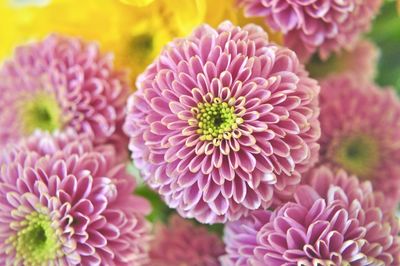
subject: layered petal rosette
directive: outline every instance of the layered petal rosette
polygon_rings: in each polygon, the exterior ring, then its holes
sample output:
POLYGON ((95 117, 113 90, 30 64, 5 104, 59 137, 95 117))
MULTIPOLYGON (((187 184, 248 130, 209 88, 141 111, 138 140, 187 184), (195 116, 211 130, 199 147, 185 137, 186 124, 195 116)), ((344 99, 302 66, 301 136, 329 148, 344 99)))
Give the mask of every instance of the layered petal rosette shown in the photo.
POLYGON ((154 238, 152 242, 151 249, 149 254, 150 260, 149 266, 169 266, 173 265, 202 266, 220 266, 219 258, 224 252, 224 245, 221 239, 215 234, 207 231, 207 228, 200 226, 196 226, 190 221, 184 219, 177 215, 174 215, 170 217, 168 226, 159 224, 156 228, 154 238))
POLYGON ((147 262, 150 239, 150 230, 144 216, 150 211, 150 206, 145 199, 132 195, 135 185, 133 177, 127 174, 124 165, 116 162, 115 150, 110 146, 101 146, 93 147, 91 139, 85 136, 78 136, 70 131, 65 133, 52 135, 38 132, 15 147, 11 147, 3 151, 0 161, 1 170, 0 175, 0 265, 141 265, 147 262))
POLYGON ((40 42, 29 44, 16 48, 13 58, 4 62, 0 71, 0 95, 1 103, 0 114, 0 145, 4 146, 7 143, 16 142, 21 138, 29 135, 36 129, 49 131, 73 129, 78 132, 87 134, 94 139, 96 143, 114 143, 124 151, 127 141, 121 129, 124 118, 125 105, 129 90, 126 73, 113 69, 113 56, 109 54, 102 54, 96 43, 85 43, 79 39, 52 35, 40 42))
POLYGON ((314 79, 310 79, 293 51, 269 43, 266 33, 259 27, 251 24, 240 29, 227 22, 214 29, 206 25, 198 27, 189 38, 175 40, 166 47, 159 57, 137 80, 138 91, 128 100, 128 112, 125 129, 130 138, 130 147, 133 159, 148 184, 162 195, 169 206, 176 208, 185 217, 194 217, 205 224, 237 219, 250 209, 267 208, 272 204, 290 198, 296 185, 300 182, 300 174, 316 161, 319 146, 316 142, 320 136, 318 101, 319 87, 314 79))
POLYGON ((321 142, 321 163, 328 163, 335 167, 342 168, 364 180, 371 180, 375 190, 384 192, 387 203, 386 207, 392 208, 396 206, 400 199, 400 155, 400 102, 392 89, 380 89, 373 85, 365 85, 350 76, 339 76, 330 78, 322 82, 321 103, 321 114, 320 118, 322 131, 321 142))
MULTIPOLYGON (((398 230, 398 228, 394 225, 400 221, 393 216, 393 212, 387 209, 385 196, 382 192, 373 190, 371 182, 360 180, 357 176, 348 174, 344 169, 334 169, 328 165, 320 165, 304 175, 302 180, 303 184, 307 184, 313 188, 322 197, 327 198, 329 190, 331 186, 337 186, 341 188, 348 198, 348 202, 358 201, 363 209, 374 208, 379 208, 382 213, 382 220, 391 224, 392 230, 398 230)), ((351 209, 351 205, 347 205, 347 209, 351 209)))
POLYGON ((284 34, 285 44, 290 48, 296 51, 302 58, 306 58, 317 51, 324 60, 333 52, 337 52, 344 48, 351 48, 356 42, 361 34, 369 30, 372 21, 378 12, 380 7, 383 2, 382 0, 311 0, 307 1, 301 0, 237 0, 239 6, 243 7, 247 16, 261 17, 265 18, 265 23, 273 29, 284 34))
POLYGON ((272 212, 259 210, 252 213, 247 217, 228 224, 225 230, 225 239, 227 254, 223 258, 224 265, 267 265, 271 266, 286 265, 349 265, 370 266, 400 265, 400 243, 398 222, 392 214, 384 213, 380 207, 381 203, 381 196, 377 199, 369 182, 360 183, 356 177, 350 177, 343 171, 333 172, 324 166, 313 171, 309 180, 313 187, 307 185, 299 187, 294 197, 296 202, 289 202, 272 212))

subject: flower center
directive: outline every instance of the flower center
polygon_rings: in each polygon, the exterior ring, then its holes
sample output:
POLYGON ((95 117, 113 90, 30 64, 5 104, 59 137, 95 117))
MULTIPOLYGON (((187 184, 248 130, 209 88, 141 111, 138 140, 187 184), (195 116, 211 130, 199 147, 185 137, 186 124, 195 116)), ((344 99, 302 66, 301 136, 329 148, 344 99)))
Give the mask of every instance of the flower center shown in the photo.
POLYGON ((235 101, 232 97, 228 102, 222 102, 221 98, 215 97, 210 104, 209 102, 203 103, 198 103, 197 108, 192 108, 192 113, 196 121, 195 124, 197 124, 197 133, 201 135, 200 140, 205 141, 213 141, 214 145, 218 146, 223 139, 229 140, 232 136, 232 132, 243 122, 242 118, 237 116, 235 112, 235 108, 233 105, 235 101))
POLYGON ((61 128, 62 127, 61 118, 61 111, 58 103, 54 96, 44 93, 39 93, 32 98, 29 98, 29 101, 24 101, 20 106, 22 113, 21 119, 25 134, 29 135, 31 133, 36 129, 40 129, 51 132, 61 128))
POLYGON ((33 212, 27 216, 24 220, 19 223, 20 229, 16 235, 10 237, 7 241, 13 245, 16 251, 16 259, 22 261, 24 265, 41 265, 51 260, 56 259, 59 255, 60 244, 56 232, 53 228, 51 219, 46 215, 37 212, 33 212))
POLYGON ((134 54, 136 58, 137 61, 138 59, 141 63, 142 62, 149 58, 149 57, 152 53, 154 49, 153 36, 149 33, 142 33, 132 37, 132 38, 130 42, 130 49, 134 54))
POLYGON ((353 174, 355 174, 361 178, 368 178, 373 172, 375 168, 379 162, 379 152, 377 143, 371 138, 367 136, 363 135, 356 136, 346 139, 339 144, 334 155, 334 160, 346 170, 353 174))

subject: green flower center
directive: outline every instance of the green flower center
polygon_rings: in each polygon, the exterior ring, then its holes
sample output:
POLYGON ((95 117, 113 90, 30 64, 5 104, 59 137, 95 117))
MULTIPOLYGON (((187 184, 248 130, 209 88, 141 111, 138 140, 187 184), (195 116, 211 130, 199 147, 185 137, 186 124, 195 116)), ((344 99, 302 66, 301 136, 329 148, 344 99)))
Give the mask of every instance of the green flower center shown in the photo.
POLYGON ((130 42, 130 49, 134 55, 136 59, 142 62, 149 58, 150 54, 152 54, 152 53, 154 49, 154 42, 153 37, 151 34, 147 33, 142 33, 133 37, 130 42))
POLYGON ((197 133, 201 135, 200 140, 205 141, 213 141, 214 145, 218 146, 223 139, 230 139, 232 136, 232 132, 243 122, 243 118, 236 116, 234 104, 235 99, 231 99, 227 102, 222 102, 221 98, 215 97, 211 103, 198 103, 197 108, 192 108, 192 113, 196 121, 191 124, 197 124, 197 133))
POLYGON ((16 251, 16 259, 23 262, 24 265, 41 265, 52 260, 56 259, 59 255, 60 244, 55 229, 51 226, 52 222, 48 216, 37 212, 33 212, 27 216, 19 225, 21 228, 17 234, 9 238, 6 242, 12 243, 16 251))
POLYGON ((354 174, 361 178, 369 178, 370 174, 372 174, 375 168, 379 162, 379 155, 378 144, 371 138, 367 136, 363 135, 358 135, 360 136, 351 137, 343 141, 338 145, 334 154, 334 160, 346 170, 353 174, 354 174))
POLYGON ((62 127, 61 118, 61 111, 58 103, 54 96, 44 93, 39 93, 32 98, 29 98, 29 101, 25 101, 20 105, 21 111, 22 124, 24 129, 25 134, 29 135, 31 133, 36 129, 40 129, 51 132, 61 128, 62 127))

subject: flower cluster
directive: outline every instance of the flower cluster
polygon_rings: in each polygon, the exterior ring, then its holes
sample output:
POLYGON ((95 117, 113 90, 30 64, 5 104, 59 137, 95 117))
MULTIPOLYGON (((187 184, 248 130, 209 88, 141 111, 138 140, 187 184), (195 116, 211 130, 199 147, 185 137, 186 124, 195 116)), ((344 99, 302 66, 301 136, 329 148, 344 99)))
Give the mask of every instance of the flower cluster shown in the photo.
POLYGON ((360 183, 355 176, 349 176, 342 170, 334 172, 323 166, 312 171, 309 178, 311 186, 305 185, 298 188, 294 197, 294 202, 287 203, 273 211, 267 211, 258 210, 241 220, 233 222, 227 225, 225 233, 225 242, 227 246, 227 254, 223 259, 224 265, 294 265, 298 264, 307 265, 400 265, 400 242, 398 225, 392 216, 381 211, 379 198, 375 199, 370 183, 360 183))
POLYGON ((396 213, 400 203, 400 99, 388 84, 399 85, 395 64, 400 44, 400 23, 394 1, 374 0, 82 0, 0 0, 0 265, 31 266, 45 265, 64 266, 82 265, 141 266, 400 266, 400 223, 396 213), (380 12, 384 14, 371 23, 380 12))

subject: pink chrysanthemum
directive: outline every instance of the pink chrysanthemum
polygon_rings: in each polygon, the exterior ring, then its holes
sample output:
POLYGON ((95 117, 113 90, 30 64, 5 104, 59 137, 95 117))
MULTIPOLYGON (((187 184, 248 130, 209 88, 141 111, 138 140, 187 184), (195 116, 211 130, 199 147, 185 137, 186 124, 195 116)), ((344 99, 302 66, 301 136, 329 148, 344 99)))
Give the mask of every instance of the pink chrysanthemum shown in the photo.
MULTIPOLYGON (((328 165, 320 165, 303 175, 302 183, 311 186, 321 197, 326 198, 328 197, 328 192, 331 186, 338 186, 343 190, 349 200, 349 202, 358 201, 363 209, 373 208, 376 207, 381 209, 383 213, 385 222, 393 218, 393 211, 386 211, 386 201, 383 193, 378 191, 373 190, 371 182, 360 180, 356 175, 349 175, 344 169, 333 169, 328 165)), ((350 204, 347 208, 351 208, 350 204)))
POLYGON ((348 0, 344 1, 334 0, 311 0, 307 1, 301 0, 237 0, 238 5, 244 7, 246 16, 264 17, 266 22, 272 29, 284 33, 285 44, 295 51, 305 59, 318 50, 320 57, 326 59, 333 52, 337 52, 344 48, 351 48, 356 42, 361 34, 369 30, 371 22, 376 15, 383 1, 381 0, 348 0))
POLYGON ((195 226, 189 221, 183 219, 177 215, 175 215, 170 218, 169 224, 166 226, 161 224, 157 227, 152 245, 149 253, 150 261, 149 266, 170 266, 174 265, 187 266, 220 266, 218 259, 224 252, 224 245, 221 239, 216 235, 207 231, 207 229, 201 226, 195 226))
POLYGON ((321 161, 346 170, 362 179, 367 179, 371 181, 375 190, 382 191, 385 195, 388 207, 395 207, 400 199, 400 102, 393 91, 389 89, 382 90, 372 85, 362 85, 357 80, 347 76, 331 77, 322 82, 321 103, 321 125, 322 131, 321 142, 321 161))
POLYGON ((3 152, 0 162, 1 169, 0 176, 0 265, 141 265, 147 262, 150 239, 149 227, 144 217, 150 210, 150 206, 145 199, 132 195, 135 184, 133 178, 127 174, 124 165, 116 163, 114 149, 111 145, 93 147, 90 138, 82 136, 78 137, 71 131, 61 134, 55 133, 54 137, 46 133, 37 132, 24 142, 3 152))
POLYGON ((300 181, 299 173, 315 162, 319 148, 316 142, 320 134, 317 101, 319 88, 316 82, 309 77, 293 51, 269 43, 266 33, 259 27, 252 25, 239 28, 226 21, 215 30, 206 25, 197 28, 189 38, 177 40, 168 45, 157 60, 137 80, 138 91, 128 100, 128 112, 125 130, 131 138, 130 145, 133 160, 142 171, 145 180, 164 197, 168 205, 177 209, 185 217, 194 217, 201 222, 212 223, 236 219, 251 209, 265 208, 275 201, 289 198, 294 188, 300 181))
POLYGON ((30 135, 35 129, 50 131, 72 129, 78 132, 84 132, 92 137, 98 143, 114 143, 124 151, 128 141, 123 133, 122 128, 126 100, 130 90, 127 81, 127 74, 113 69, 113 56, 109 54, 101 54, 96 43, 85 43, 78 39, 52 35, 40 42, 26 45, 17 48, 13 59, 6 61, 0 70, 0 97, 1 101, 0 116, 0 145, 4 146, 7 143, 16 142, 22 137, 30 135))
POLYGON ((316 58, 314 58, 307 66, 307 68, 310 72, 310 76, 319 80, 322 80, 331 76, 344 74, 352 76, 357 82, 366 84, 370 83, 375 79, 379 56, 379 50, 374 44, 366 40, 360 40, 351 51, 343 51, 335 55, 333 55, 326 61, 322 61, 316 58))
POLYGON ((354 177, 348 177, 344 171, 339 171, 336 175, 327 168, 323 167, 312 172, 311 183, 316 186, 315 190, 309 186, 300 186, 295 194, 295 202, 287 203, 273 212, 259 210, 254 212, 250 216, 228 224, 225 233, 225 240, 227 253, 222 260, 225 265, 248 265, 257 266, 302 265, 306 266, 317 265, 353 265, 396 266, 400 265, 400 243, 398 223, 392 214, 384 213, 379 207, 381 202, 375 198, 371 185, 367 182, 361 183, 354 177))

